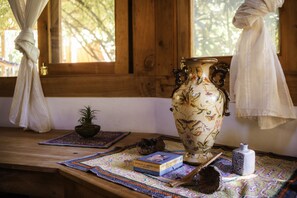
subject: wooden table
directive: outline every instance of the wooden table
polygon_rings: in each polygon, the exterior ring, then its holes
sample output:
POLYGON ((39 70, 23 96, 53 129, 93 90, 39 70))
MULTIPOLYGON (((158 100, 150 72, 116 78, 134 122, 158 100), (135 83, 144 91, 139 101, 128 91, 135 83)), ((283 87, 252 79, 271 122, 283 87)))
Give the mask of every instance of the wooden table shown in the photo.
MULTIPOLYGON (((105 149, 85 148, 57 146, 39 145, 38 143, 64 134, 70 132, 56 130, 46 133, 40 134, 29 131, 24 131, 18 128, 0 128, 0 196, 7 193, 11 193, 21 195, 26 195, 30 197, 79 197, 81 198, 86 197, 149 197, 145 195, 108 181, 99 178, 91 174, 66 167, 57 163, 63 161, 89 155, 97 152, 108 151, 105 149)), ((125 146, 136 142, 144 138, 150 138, 157 137, 159 134, 136 133, 132 133, 108 149, 112 149, 116 146, 125 146)))

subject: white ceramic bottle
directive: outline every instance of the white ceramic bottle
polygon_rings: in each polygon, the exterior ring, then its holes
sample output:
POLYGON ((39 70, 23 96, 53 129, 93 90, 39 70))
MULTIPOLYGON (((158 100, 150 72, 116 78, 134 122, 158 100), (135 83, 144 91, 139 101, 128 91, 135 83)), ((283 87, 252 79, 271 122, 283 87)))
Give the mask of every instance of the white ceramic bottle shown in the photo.
POLYGON ((252 150, 248 148, 248 144, 245 144, 241 143, 239 148, 233 150, 232 155, 232 164, 233 172, 239 175, 248 175, 254 173, 255 169, 255 152, 252 150))

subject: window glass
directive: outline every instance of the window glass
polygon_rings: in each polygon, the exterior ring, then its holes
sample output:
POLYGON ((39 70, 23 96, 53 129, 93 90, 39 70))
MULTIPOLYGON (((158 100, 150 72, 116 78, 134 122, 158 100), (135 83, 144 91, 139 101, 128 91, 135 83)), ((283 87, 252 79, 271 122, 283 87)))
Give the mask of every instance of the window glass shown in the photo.
MULTIPOLYGON (((236 44, 242 30, 237 28, 232 24, 232 20, 238 7, 245 1, 243 0, 211 0, 207 1, 203 0, 193 0, 193 26, 192 33, 193 31, 192 44, 192 56, 199 56, 203 57, 208 56, 229 56, 233 54, 236 44)), ((271 13, 265 17, 265 22, 271 34, 276 46, 279 52, 279 17, 278 13, 271 13)))
POLYGON ((90 62, 115 62, 115 17, 114 0, 61 0, 61 30, 59 33, 62 37, 59 42, 59 45, 54 45, 51 47, 61 46, 57 53, 53 53, 53 57, 59 55, 60 53, 61 57, 53 59, 51 63, 67 63, 90 62))
MULTIPOLYGON (((0 0, 0 56, 0 77, 11 77, 16 76, 18 75, 19 65, 21 61, 22 56, 21 52, 15 49, 15 42, 14 42, 16 38, 19 34, 20 33, 20 29, 11 10, 10 6, 7 0, 0 0)), ((37 24, 33 29, 34 36, 35 42, 36 40, 37 41, 37 24)), ((34 44, 37 46, 37 42, 34 44)))
POLYGON ((2 77, 17 76, 19 65, 22 55, 19 51, 15 49, 14 39, 18 36, 20 30, 11 10, 9 4, 7 0, 0 0, 0 25, 1 23, 0 30, 0 76, 2 77))

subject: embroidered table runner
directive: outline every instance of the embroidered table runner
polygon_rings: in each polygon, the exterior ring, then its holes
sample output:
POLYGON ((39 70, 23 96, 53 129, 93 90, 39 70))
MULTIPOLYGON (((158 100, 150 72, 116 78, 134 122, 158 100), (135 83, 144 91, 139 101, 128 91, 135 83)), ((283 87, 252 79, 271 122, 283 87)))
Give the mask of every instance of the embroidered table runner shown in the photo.
MULTIPOLYGON (((66 161, 61 164, 83 171, 88 171, 96 175, 101 178, 117 183, 134 190, 148 195, 154 197, 226 197, 272 197, 287 193, 297 193, 290 190, 290 185, 297 181, 297 160, 287 160, 279 158, 271 157, 267 155, 256 155, 256 170, 254 174, 247 176, 240 176, 232 173, 231 154, 231 150, 224 150, 221 148, 214 148, 213 153, 224 152, 224 157, 214 162, 214 165, 220 169, 224 183, 224 189, 216 192, 210 195, 206 195, 198 192, 196 186, 182 186, 174 188, 170 187, 167 183, 172 179, 179 179, 196 167, 185 165, 175 171, 171 172, 160 177, 154 177, 133 171, 132 165, 130 162, 140 156, 134 146, 130 146, 125 148, 120 148, 104 153, 98 153, 93 155, 66 161)), ((181 143, 170 141, 165 141, 167 151, 176 151, 184 149, 181 143)))
POLYGON ((130 134, 130 132, 116 132, 106 131, 102 131, 93 137, 89 138, 84 138, 80 136, 75 132, 72 132, 62 136, 60 136, 56 138, 41 142, 39 144, 47 145, 64 146, 82 147, 95 148, 108 148, 113 144, 130 134))

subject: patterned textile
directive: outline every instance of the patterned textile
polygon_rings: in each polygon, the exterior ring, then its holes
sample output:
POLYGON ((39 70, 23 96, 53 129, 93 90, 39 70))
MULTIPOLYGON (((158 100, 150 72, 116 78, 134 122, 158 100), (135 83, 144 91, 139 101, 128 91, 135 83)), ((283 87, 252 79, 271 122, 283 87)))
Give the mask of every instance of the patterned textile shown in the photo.
POLYGON ((296 198, 297 196, 297 169, 294 174, 292 176, 285 184, 281 190, 279 192, 277 196, 278 197, 294 198, 294 197, 296 198))
MULTIPOLYGON (((154 197, 221 197, 268 197, 281 196, 280 192, 288 187, 289 183, 294 184, 292 181, 296 184, 297 176, 295 172, 297 168, 297 159, 290 160, 266 155, 256 155, 256 170, 254 174, 246 176, 240 176, 232 173, 231 164, 232 153, 230 149, 216 148, 211 149, 214 153, 223 152, 224 156, 213 163, 220 169, 224 183, 224 189, 216 192, 210 195, 199 193, 194 185, 190 185, 173 188, 167 184, 173 179, 179 179, 195 168, 186 164, 180 168, 161 177, 156 177, 147 175, 133 171, 131 160, 140 157, 134 145, 124 148, 120 148, 104 153, 99 153, 81 158, 66 161, 59 163, 85 172, 89 171, 99 177, 124 186, 134 190, 148 195, 154 197)), ((165 141, 167 151, 176 152, 184 149, 181 143, 170 141, 165 141)))
POLYGON ((116 132, 102 131, 93 137, 89 138, 84 138, 80 136, 75 132, 70 133, 56 138, 41 142, 39 144, 49 145, 64 146, 82 147, 97 148, 108 148, 113 144, 130 134, 130 132, 116 132))

